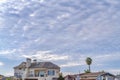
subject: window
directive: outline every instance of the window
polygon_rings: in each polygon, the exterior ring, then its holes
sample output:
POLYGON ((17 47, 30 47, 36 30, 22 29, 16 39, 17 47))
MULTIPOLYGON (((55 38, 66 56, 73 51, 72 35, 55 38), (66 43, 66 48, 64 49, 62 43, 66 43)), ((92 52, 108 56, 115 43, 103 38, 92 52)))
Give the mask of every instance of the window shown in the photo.
POLYGON ((48 75, 52 75, 51 76, 55 75, 55 71, 53 70, 48 70, 48 75))
POLYGON ((37 70, 35 73, 35 77, 38 77, 39 76, 39 72, 37 70))
POLYGON ((40 77, 44 77, 45 72, 44 71, 40 71, 39 74, 40 77))
POLYGON ((28 76, 33 77, 33 71, 30 71, 29 75, 30 73, 30 75, 28 76))

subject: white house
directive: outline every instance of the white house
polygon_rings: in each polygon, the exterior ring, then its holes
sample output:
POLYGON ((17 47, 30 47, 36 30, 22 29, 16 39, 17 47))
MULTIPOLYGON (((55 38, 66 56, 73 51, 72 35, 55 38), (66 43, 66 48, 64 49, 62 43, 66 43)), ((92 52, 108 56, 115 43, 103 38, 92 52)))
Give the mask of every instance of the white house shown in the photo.
POLYGON ((54 64, 50 62, 37 62, 37 60, 32 61, 30 60, 32 59, 28 58, 27 57, 26 62, 22 62, 22 63, 15 67, 14 68, 14 75, 17 80, 54 80, 58 78, 59 77, 60 67, 55 64, 54 64))

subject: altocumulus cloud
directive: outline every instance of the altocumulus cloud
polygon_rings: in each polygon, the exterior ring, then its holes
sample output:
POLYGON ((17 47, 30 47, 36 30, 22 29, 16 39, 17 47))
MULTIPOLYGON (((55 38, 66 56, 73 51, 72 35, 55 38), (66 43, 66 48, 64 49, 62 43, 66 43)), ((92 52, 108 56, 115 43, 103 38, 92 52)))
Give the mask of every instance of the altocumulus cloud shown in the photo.
POLYGON ((36 53, 29 55, 22 55, 22 57, 28 58, 37 59, 45 61, 53 61, 64 60, 68 60, 69 58, 69 56, 67 55, 62 55, 56 54, 52 54, 51 51, 37 51, 36 53))
MULTIPOLYGON (((119 0, 90 0, 92 1, 84 0, 8 0, 2 0, 7 2, 1 3, 0 4, 0 46, 1 44, 0 50, 0 54, 3 58, 16 59, 22 59, 27 57, 41 59, 39 60, 55 61, 59 64, 66 69, 69 67, 84 66, 85 68, 85 63, 84 61, 87 56, 89 56, 93 58, 93 64, 97 69, 108 69, 103 65, 108 65, 106 66, 112 65, 112 64, 115 60, 115 62, 119 61, 120 45, 120 36, 120 30, 119 24, 120 18, 119 19, 120 13, 120 9, 119 11, 120 5, 119 6, 120 2, 119 0), (98 66, 96 67, 96 64, 101 65, 100 67, 98 66)), ((114 67, 110 66, 109 68, 113 68, 114 67)), ((118 68, 116 64, 116 68, 118 68)))

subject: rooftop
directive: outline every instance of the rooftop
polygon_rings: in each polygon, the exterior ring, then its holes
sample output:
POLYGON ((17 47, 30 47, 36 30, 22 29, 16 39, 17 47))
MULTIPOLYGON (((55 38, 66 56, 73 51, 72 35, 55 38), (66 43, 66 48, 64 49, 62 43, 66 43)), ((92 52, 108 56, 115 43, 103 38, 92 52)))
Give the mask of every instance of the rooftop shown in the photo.
MULTIPOLYGON (((42 68, 55 69, 60 69, 60 67, 55 64, 51 62, 32 62, 30 66, 28 67, 31 68, 42 68)), ((23 62, 17 66, 14 67, 14 69, 19 68, 26 68, 26 62, 23 62)))

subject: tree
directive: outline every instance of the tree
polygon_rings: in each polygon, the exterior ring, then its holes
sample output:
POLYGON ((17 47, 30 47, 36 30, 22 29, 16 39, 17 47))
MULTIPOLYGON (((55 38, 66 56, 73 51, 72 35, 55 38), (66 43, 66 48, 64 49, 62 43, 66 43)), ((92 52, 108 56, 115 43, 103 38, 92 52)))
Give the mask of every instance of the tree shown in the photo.
POLYGON ((86 64, 87 64, 89 69, 87 71, 89 70, 90 73, 91 71, 90 65, 92 64, 92 59, 89 57, 87 57, 86 60, 86 64))
POLYGON ((11 78, 6 78, 6 80, 11 80, 11 78))
POLYGON ((58 79, 56 80, 64 80, 64 76, 63 78, 62 73, 60 73, 58 79))
POLYGON ((88 70, 84 70, 85 73, 89 73, 91 72, 87 69, 88 70))

